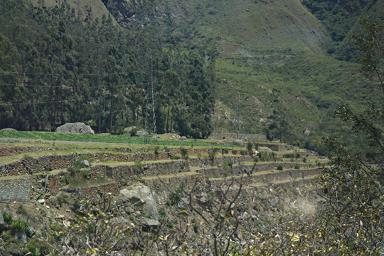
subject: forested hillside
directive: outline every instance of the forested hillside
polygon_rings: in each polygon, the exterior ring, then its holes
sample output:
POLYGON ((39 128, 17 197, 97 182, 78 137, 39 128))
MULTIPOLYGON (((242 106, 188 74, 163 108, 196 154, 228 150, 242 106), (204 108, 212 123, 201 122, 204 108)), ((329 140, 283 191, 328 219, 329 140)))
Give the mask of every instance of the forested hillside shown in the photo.
POLYGON ((27 130, 52 130, 64 122, 84 121, 100 132, 119 132, 125 127, 134 125, 158 133, 174 131, 181 134, 199 138, 208 136, 214 130, 218 132, 262 133, 271 138, 316 149, 326 134, 342 134, 342 125, 334 117, 335 108, 343 102, 359 109, 367 98, 376 99, 364 77, 360 74, 357 60, 349 61, 356 53, 352 48, 352 35, 358 28, 359 17, 366 14, 380 17, 383 1, 364 0, 360 1, 299 1, 295 0, 273 1, 252 0, 202 1, 159 0, 147 1, 99 0, 70 0, 60 6, 54 0, 44 1, 33 0, 33 9, 28 1, 3 0, 1 4, 1 28, 1 80, 3 85, 0 92, 1 126, 27 130))
POLYGON ((157 133, 175 131, 181 134, 199 138, 208 136, 212 130, 211 119, 214 97, 214 79, 212 66, 216 52, 210 50, 209 43, 205 39, 198 40, 192 45, 185 41, 182 32, 177 40, 168 32, 172 30, 172 24, 156 16, 154 5, 144 3, 136 7, 136 18, 128 28, 117 25, 113 17, 109 15, 93 15, 92 9, 75 9, 76 5, 64 3, 60 4, 32 4, 27 1, 3 0, 0 5, 0 80, 0 112, 1 128, 8 127, 25 130, 51 130, 65 122, 86 121, 100 132, 118 132, 125 127, 135 125, 157 133))
POLYGON ((330 46, 334 44, 332 33, 316 13, 301 2, 296 0, 273 1, 229 0, 227 1, 187 1, 168 1, 183 7, 174 9, 187 11, 174 11, 180 16, 191 16, 198 17, 193 26, 204 35, 217 41, 220 54, 215 66, 217 81, 217 91, 214 125, 216 132, 264 133, 271 139, 280 139, 287 142, 319 150, 322 138, 330 134, 343 135, 342 124, 333 116, 338 105, 346 103, 358 109, 365 103, 365 99, 376 97, 359 71, 360 67, 357 63, 340 60, 329 54, 330 46))
POLYGON ((311 12, 325 25, 333 41, 328 46, 328 52, 339 58, 349 60, 353 59, 356 60, 356 51, 352 45, 351 38, 354 30, 358 24, 361 17, 364 16, 382 16, 384 13, 383 7, 384 1, 380 0, 344 0, 340 1, 324 0, 304 0, 303 4, 308 7, 311 12))

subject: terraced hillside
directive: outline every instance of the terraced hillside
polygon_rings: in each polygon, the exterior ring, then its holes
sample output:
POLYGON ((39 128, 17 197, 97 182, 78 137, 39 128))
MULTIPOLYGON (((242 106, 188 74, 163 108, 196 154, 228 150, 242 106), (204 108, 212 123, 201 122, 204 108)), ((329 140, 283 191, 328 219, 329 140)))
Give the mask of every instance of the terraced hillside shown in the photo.
POLYGON ((248 177, 247 183, 254 184, 285 183, 311 178, 316 178, 320 173, 320 168, 326 164, 326 160, 320 158, 312 153, 288 145, 264 142, 255 142, 260 153, 247 152, 243 145, 237 145, 222 141, 180 141, 178 147, 176 141, 149 140, 144 144, 68 141, 53 140, 21 139, 17 137, 18 132, 4 133, 1 139, 0 165, 0 201, 10 200, 33 201, 53 195, 59 191, 79 191, 92 188, 96 190, 103 187, 120 189, 125 186, 138 181, 152 185, 164 180, 172 180, 176 182, 185 179, 207 179, 218 182, 230 178, 238 179, 244 176, 248 177))
MULTIPOLYGON (((76 243, 87 236, 80 234, 92 226, 98 229, 96 238, 111 239, 113 244, 118 243, 116 251, 137 252, 154 253, 161 250, 149 244, 143 247, 136 247, 135 236, 145 243, 160 242, 166 234, 173 240, 183 233, 183 239, 197 240, 188 244, 195 253, 200 252, 205 240, 198 232, 207 233, 216 219, 212 213, 226 214, 223 207, 228 201, 222 201, 223 206, 217 205, 220 195, 226 198, 234 198, 228 209, 244 216, 250 213, 260 216, 262 223, 275 223, 279 218, 265 210, 255 208, 267 203, 267 210, 276 209, 276 213, 295 210, 309 218, 314 214, 319 198, 317 194, 319 177, 329 161, 312 152, 285 144, 262 141, 237 142, 218 140, 184 140, 161 137, 146 138, 106 135, 76 135, 56 133, 0 131, 0 212, 6 221, 1 232, 2 237, 0 253, 28 253, 38 249, 42 256, 50 252, 79 252, 89 255, 89 248, 83 247, 86 243, 76 243), (14 232, 20 223, 26 227, 17 233, 19 237, 7 239, 6 232, 14 232), (199 224, 193 229, 183 232, 178 228, 189 227, 191 221, 199 224), (210 212, 207 207, 217 207, 216 211, 210 212), (119 243, 117 236, 124 240, 124 245, 119 243), (38 230, 34 234, 27 230, 38 230)), ((102 246, 105 241, 91 242, 101 255, 112 255, 107 247, 102 246)), ((184 255, 186 249, 173 247, 171 255, 184 255)), ((222 232, 231 232, 229 227, 222 232)))
MULTIPOLYGON (((359 64, 337 60, 326 52, 332 42, 331 31, 300 1, 293 0, 277 1, 253 1, 249 0, 233 1, 191 1, 186 2, 172 0, 167 3, 174 8, 174 20, 184 20, 188 17, 191 25, 182 25, 192 27, 191 31, 198 31, 203 35, 216 41, 220 52, 216 65, 217 91, 215 118, 215 132, 239 131, 245 133, 265 133, 269 130, 277 137, 276 132, 270 128, 277 120, 288 124, 281 129, 285 132, 283 140, 311 147, 318 147, 322 137, 331 134, 342 135, 341 125, 334 117, 334 111, 339 104, 347 103, 358 109, 364 104, 367 97, 374 98, 365 79, 359 72, 359 64)), ((365 14, 364 9, 358 14, 365 14)))

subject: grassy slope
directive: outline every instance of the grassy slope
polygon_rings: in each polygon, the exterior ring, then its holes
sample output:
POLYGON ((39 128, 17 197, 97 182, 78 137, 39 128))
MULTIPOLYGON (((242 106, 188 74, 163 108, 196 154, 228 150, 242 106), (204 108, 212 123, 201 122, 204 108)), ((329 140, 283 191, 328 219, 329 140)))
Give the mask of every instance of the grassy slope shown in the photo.
MULTIPOLYGON (((359 66, 354 64, 343 62, 327 56, 325 46, 331 40, 326 30, 318 20, 303 6, 299 0, 260 1, 246 0, 229 0, 225 1, 206 1, 195 3, 194 7, 198 6, 197 14, 201 16, 195 24, 202 33, 217 40, 222 51, 216 66, 218 84, 217 95, 217 106, 215 118, 215 127, 217 131, 237 129, 236 118, 240 117, 240 132, 262 133, 266 120, 274 108, 272 96, 272 88, 279 89, 281 101, 284 106, 286 118, 290 125, 290 132, 294 134, 292 142, 299 142, 303 145, 306 140, 311 143, 318 143, 323 135, 341 132, 341 124, 332 117, 336 106, 342 103, 349 103, 358 108, 364 103, 364 99, 370 95, 370 89, 366 85, 366 81, 358 74, 359 66), (308 128, 312 134, 308 137, 304 136, 303 131, 308 128)), ((193 6, 194 1, 191 1, 188 8, 193 6)))
POLYGON ((87 134, 53 133, 55 132, 39 132, 19 131, 15 132, 11 131, 0 131, 0 139, 7 138, 23 139, 34 140, 57 141, 89 142, 110 143, 133 144, 145 145, 146 144, 156 145, 173 146, 181 146, 200 147, 211 146, 215 145, 224 147, 226 146, 231 147, 235 145, 229 144, 224 144, 223 142, 219 142, 211 140, 204 140, 190 139, 181 141, 177 140, 165 140, 149 137, 131 137, 124 135, 119 135, 87 134))

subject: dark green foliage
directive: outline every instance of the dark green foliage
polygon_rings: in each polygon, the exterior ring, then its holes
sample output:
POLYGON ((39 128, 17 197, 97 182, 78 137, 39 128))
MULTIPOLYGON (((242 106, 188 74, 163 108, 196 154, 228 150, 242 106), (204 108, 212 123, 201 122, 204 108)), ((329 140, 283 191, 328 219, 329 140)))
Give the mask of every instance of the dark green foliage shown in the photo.
POLYGON ((159 148, 160 150, 159 146, 156 146, 154 149, 154 154, 157 158, 159 155, 159 148))
POLYGON ((329 0, 304 0, 303 2, 319 19, 323 21, 325 25, 330 32, 333 40, 338 41, 342 41, 353 26, 356 22, 357 17, 361 15, 367 7, 369 7, 374 4, 375 0, 343 0, 339 1, 329 0))
POLYGON ((185 160, 188 159, 188 150, 185 148, 180 148, 180 150, 181 158, 185 160))
POLYGON ((13 220, 11 224, 11 229, 15 232, 23 232, 27 231, 28 227, 28 225, 26 221, 22 220, 13 220))
POLYGON ((33 7, 24 1, 3 0, 0 5, 0 24, 8 24, 0 27, 0 128, 13 127, 22 130, 52 130, 65 122, 85 121, 100 132, 122 133, 125 127, 136 126, 157 133, 176 131, 183 135, 198 138, 206 138, 212 130, 211 119, 213 108, 214 79, 213 72, 214 55, 207 50, 209 42, 204 40, 192 46, 186 40, 175 44, 163 30, 172 29, 161 17, 152 16, 156 12, 151 1, 141 4, 136 11, 137 21, 124 28, 119 26, 109 17, 95 19, 78 14, 65 3, 53 7, 41 8, 33 7))
POLYGON ((343 41, 346 39, 361 15, 365 15, 368 10, 375 4, 376 0, 343 0, 339 1, 329 0, 304 0, 303 2, 318 19, 321 20, 330 33, 333 42, 329 47, 328 53, 335 54, 339 57, 349 59, 355 55, 356 55, 356 51, 351 50, 352 46, 344 44, 343 41))
POLYGON ((246 148, 248 152, 249 155, 253 155, 253 143, 251 142, 247 142, 246 148))
POLYGON ((269 122, 266 128, 266 135, 267 139, 271 141, 277 139, 281 141, 288 141, 288 139, 290 135, 290 130, 289 123, 285 115, 286 109, 284 108, 286 108, 281 102, 280 95, 280 91, 276 89, 273 89, 272 92, 274 111, 273 109, 272 115, 269 116, 269 122))
POLYGON ((381 77, 384 72, 383 62, 384 56, 383 50, 384 22, 377 22, 366 20, 362 24, 361 32, 356 38, 357 47, 360 51, 360 57, 363 61, 363 70, 369 78, 376 82, 377 88, 373 88, 381 98, 381 102, 378 104, 368 98, 364 110, 356 110, 347 105, 340 106, 336 114, 345 124, 345 128, 353 139, 364 141, 364 146, 357 150, 350 150, 338 137, 332 137, 325 140, 330 152, 328 156, 331 161, 330 168, 325 169, 322 179, 324 188, 325 207, 323 211, 319 212, 319 216, 323 216, 324 227, 329 235, 329 241, 334 241, 334 245, 328 247, 342 247, 356 255, 380 254, 382 250, 382 237, 384 233, 384 226, 379 216, 383 216, 383 190, 384 178, 383 174, 384 136, 384 113, 383 109, 384 89, 384 81, 381 77), (354 222, 350 220, 360 220, 354 222))
POLYGON ((275 160, 275 157, 273 152, 260 152, 259 155, 260 161, 270 161, 275 160))
POLYGON ((3 215, 4 222, 10 225, 12 223, 13 219, 11 214, 7 212, 4 212, 3 215))
POLYGON ((182 182, 177 188, 176 190, 169 194, 168 200, 167 203, 168 206, 176 206, 181 200, 184 194, 185 185, 182 182))
POLYGON ((228 160, 224 160, 223 164, 223 168, 226 169, 232 169, 233 165, 232 161, 228 160))
POLYGON ((283 170, 284 169, 282 165, 279 165, 277 168, 277 170, 283 170))
POLYGON ((208 157, 212 164, 214 162, 217 151, 216 153, 216 149, 209 149, 208 152, 208 157))
POLYGON ((49 245, 46 242, 42 241, 30 240, 27 244, 26 249, 27 247, 28 252, 33 256, 48 255, 50 251, 49 245))

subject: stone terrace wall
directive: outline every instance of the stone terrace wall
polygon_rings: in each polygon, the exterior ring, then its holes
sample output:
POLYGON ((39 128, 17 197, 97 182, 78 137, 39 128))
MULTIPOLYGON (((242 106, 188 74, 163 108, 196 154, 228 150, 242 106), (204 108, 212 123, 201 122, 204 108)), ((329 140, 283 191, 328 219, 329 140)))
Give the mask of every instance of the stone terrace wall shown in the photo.
POLYGON ((225 162, 234 164, 242 162, 253 162, 253 158, 247 155, 243 155, 245 156, 231 157, 227 156, 221 157, 215 157, 213 161, 213 163, 210 159, 206 158, 198 158, 188 159, 189 164, 192 166, 196 166, 200 167, 212 165, 221 165, 225 162))
MULTIPOLYGON (((27 157, 13 163, 2 165, 0 165, 0 176, 12 176, 28 174, 56 169, 60 169, 67 168, 80 158, 87 159, 91 161, 117 161, 130 162, 137 161, 160 160, 169 159, 170 155, 179 154, 180 149, 173 149, 168 152, 160 152, 157 154, 150 152, 126 154, 101 153, 89 154, 54 155, 51 155, 38 158, 27 157)), ((206 149, 191 149, 190 153, 202 152, 206 152, 206 149)))
MULTIPOLYGON (((235 175, 247 174, 249 175, 258 172, 258 171, 271 170, 277 169, 278 166, 282 166, 285 169, 293 169, 297 164, 302 169, 308 169, 313 167, 309 164, 289 163, 283 163, 278 162, 274 163, 262 164, 257 165, 254 167, 251 165, 242 165, 224 168, 210 168, 200 171, 203 173, 209 176, 214 176, 235 175)), ((297 169, 299 170, 295 170, 295 172, 299 172, 301 170, 297 169)))
POLYGON ((155 163, 131 166, 118 166, 114 167, 104 166, 95 166, 91 168, 91 173, 92 177, 102 177, 102 176, 115 179, 118 182, 126 181, 136 176, 142 175, 149 176, 153 176, 172 173, 179 172, 185 172, 190 170, 190 167, 187 161, 180 160, 176 161, 163 163, 155 163))
POLYGON ((24 201, 28 201, 30 197, 29 198, 30 194, 31 182, 29 178, 20 178, 22 179, 17 179, 1 180, 0 183, 0 202, 24 201))

